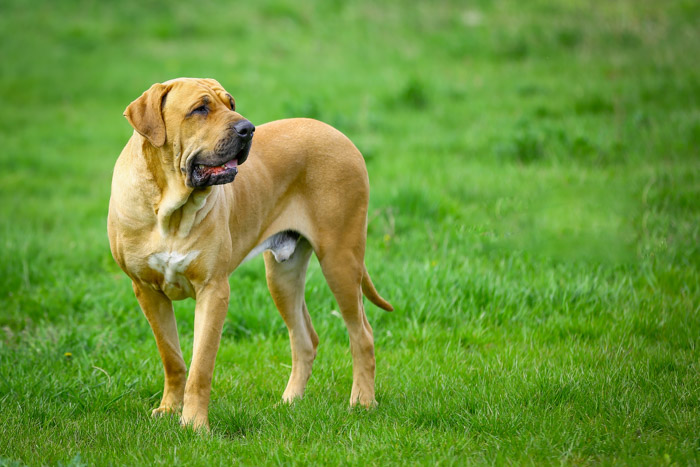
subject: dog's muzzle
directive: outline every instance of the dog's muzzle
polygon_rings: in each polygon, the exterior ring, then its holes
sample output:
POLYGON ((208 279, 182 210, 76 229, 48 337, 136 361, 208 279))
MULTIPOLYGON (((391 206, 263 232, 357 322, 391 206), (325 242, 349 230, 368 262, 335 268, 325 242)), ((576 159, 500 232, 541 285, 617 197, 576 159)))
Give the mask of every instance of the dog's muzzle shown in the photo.
POLYGON ((200 188, 213 185, 226 184, 234 180, 238 172, 238 166, 247 160, 255 128, 253 124, 247 120, 243 119, 230 126, 230 131, 217 144, 213 152, 208 154, 200 153, 193 157, 190 164, 189 183, 193 188, 200 188))

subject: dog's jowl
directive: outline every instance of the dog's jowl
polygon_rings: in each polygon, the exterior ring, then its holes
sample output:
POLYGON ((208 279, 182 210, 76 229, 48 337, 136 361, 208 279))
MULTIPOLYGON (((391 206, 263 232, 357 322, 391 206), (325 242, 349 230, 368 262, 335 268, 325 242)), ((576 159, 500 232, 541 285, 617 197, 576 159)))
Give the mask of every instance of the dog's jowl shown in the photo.
POLYGON ((230 298, 229 275, 245 260, 264 251, 267 283, 273 299, 289 330, 292 358, 291 376, 281 398, 288 403, 303 396, 319 343, 304 298, 305 275, 311 253, 315 253, 349 331, 353 366, 353 381, 349 403, 368 407, 375 404, 375 363, 373 335, 364 310, 362 295, 389 312, 393 307, 378 294, 364 264, 369 183, 363 157, 350 140, 334 128, 312 119, 288 119, 255 126, 236 111, 234 99, 213 79, 182 79, 155 84, 127 107, 124 115, 135 131, 117 160, 113 177, 108 222, 110 246, 115 260, 132 280, 134 293, 153 331, 164 368, 165 380, 162 402, 153 415, 181 411, 181 423, 196 427, 208 427, 208 407, 214 363, 230 298), (181 351, 172 304, 172 300, 196 299, 193 356, 188 373, 181 351))

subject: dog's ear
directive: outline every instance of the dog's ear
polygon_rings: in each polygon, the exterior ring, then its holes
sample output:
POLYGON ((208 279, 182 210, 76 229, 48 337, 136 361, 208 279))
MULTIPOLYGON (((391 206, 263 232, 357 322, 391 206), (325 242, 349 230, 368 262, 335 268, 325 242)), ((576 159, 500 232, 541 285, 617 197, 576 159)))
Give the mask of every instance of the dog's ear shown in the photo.
POLYGON ((124 115, 135 130, 149 141, 154 147, 161 147, 165 144, 166 138, 166 134, 165 125, 162 114, 162 105, 167 92, 171 89, 171 85, 156 83, 130 104, 126 109, 124 115))

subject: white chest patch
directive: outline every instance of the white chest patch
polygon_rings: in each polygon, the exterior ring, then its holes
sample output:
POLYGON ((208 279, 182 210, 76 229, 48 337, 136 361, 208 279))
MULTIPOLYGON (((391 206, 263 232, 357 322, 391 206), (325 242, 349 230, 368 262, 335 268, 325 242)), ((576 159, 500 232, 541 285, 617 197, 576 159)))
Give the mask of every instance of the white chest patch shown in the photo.
MULTIPOLYGON (((198 249, 184 254, 176 252, 167 252, 155 253, 148 258, 148 266, 164 275, 164 279, 163 289, 178 289, 188 291, 191 287, 184 274, 185 271, 189 265, 199 254, 198 249)), ((168 296, 168 290, 164 290, 168 296)))

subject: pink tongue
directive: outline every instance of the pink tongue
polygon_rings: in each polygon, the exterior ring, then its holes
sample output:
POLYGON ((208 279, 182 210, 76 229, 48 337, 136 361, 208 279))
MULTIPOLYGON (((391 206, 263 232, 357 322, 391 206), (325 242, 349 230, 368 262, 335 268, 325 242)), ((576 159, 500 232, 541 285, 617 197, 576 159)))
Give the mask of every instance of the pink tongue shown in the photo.
POLYGON ((237 159, 234 159, 222 165, 226 168, 222 168, 222 166, 208 167, 206 170, 208 172, 212 175, 218 174, 222 172, 227 169, 236 168, 237 168, 237 159))

